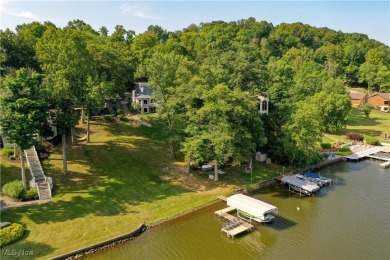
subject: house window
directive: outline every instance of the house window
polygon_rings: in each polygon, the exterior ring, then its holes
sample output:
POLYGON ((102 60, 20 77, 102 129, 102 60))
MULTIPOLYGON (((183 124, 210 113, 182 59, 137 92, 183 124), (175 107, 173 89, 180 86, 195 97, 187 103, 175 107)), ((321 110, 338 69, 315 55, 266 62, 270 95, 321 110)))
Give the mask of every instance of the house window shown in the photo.
POLYGON ((388 105, 389 103, 389 101, 384 101, 384 105, 388 105))
POLYGON ((143 104, 146 104, 144 105, 148 104, 148 100, 143 100, 143 104))
POLYGON ((389 108, 387 107, 383 107, 383 109, 384 111, 388 111, 389 108))
POLYGON ((148 113, 148 108, 144 108, 144 112, 147 113, 148 113))

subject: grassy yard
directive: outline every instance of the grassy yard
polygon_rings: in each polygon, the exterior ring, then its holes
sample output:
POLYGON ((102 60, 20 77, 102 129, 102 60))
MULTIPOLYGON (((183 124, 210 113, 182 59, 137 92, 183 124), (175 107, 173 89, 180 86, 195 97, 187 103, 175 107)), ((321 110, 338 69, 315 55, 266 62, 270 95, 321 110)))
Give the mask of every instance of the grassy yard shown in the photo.
POLYGON ((347 141, 346 134, 351 132, 363 134, 361 135, 366 136, 370 136, 378 138, 382 142, 384 142, 384 134, 390 135, 390 114, 381 112, 377 110, 372 110, 369 118, 365 118, 364 112, 356 107, 353 107, 350 117, 347 123, 347 127, 335 133, 330 134, 334 137, 345 142, 347 141))
MULTIPOLYGON (((1 155, 0 159, 1 163, 0 165, 1 181, 1 188, 7 183, 16 180, 21 180, 21 174, 20 161, 18 160, 11 160, 1 155), (3 174, 3 173, 7 173, 8 174, 3 174)), ((28 182, 31 178, 31 174, 28 171, 28 169, 26 166, 26 174, 28 182)))
MULTIPOLYGON (((248 183, 248 175, 244 175, 239 168, 228 169, 228 174, 221 176, 220 183, 209 180, 205 174, 196 173, 192 176, 184 173, 184 163, 175 161, 169 158, 168 147, 158 125, 151 128, 142 126, 136 127, 129 123, 121 122, 119 123, 95 123, 91 125, 92 135, 90 144, 81 143, 74 147, 68 146, 68 177, 61 174, 62 160, 60 146, 54 148, 49 159, 44 161, 44 169, 47 175, 53 177, 55 184, 53 202, 44 204, 19 208, 12 208, 1 213, 1 221, 24 223, 28 229, 23 239, 4 248, 20 250, 33 250, 35 258, 48 258, 74 250, 131 231, 141 223, 152 224, 209 202, 221 195, 227 195, 243 184, 248 183)), ((20 164, 1 160, 2 184, 20 177, 20 164)), ((273 173, 255 164, 253 181, 270 178, 273 173)), ((84 134, 84 125, 76 130, 80 135, 84 134)))

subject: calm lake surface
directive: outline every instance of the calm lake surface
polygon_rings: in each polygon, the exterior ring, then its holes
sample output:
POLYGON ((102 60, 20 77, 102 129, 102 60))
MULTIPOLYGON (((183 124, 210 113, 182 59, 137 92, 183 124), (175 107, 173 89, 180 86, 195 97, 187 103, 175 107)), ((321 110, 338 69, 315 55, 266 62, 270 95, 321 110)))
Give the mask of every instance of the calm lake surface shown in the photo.
POLYGON ((94 259, 390 259, 390 169, 383 170, 379 168, 379 163, 371 161, 362 161, 357 163, 344 162, 319 170, 322 175, 336 180, 332 186, 323 188, 313 197, 301 197, 295 194, 290 194, 286 186, 276 184, 251 196, 259 199, 278 207, 279 212, 274 224, 268 225, 255 224, 255 231, 238 236, 233 239, 228 237, 220 231, 222 225, 226 220, 214 215, 215 211, 226 207, 226 203, 222 202, 211 206, 149 230, 136 239, 88 257, 94 259))

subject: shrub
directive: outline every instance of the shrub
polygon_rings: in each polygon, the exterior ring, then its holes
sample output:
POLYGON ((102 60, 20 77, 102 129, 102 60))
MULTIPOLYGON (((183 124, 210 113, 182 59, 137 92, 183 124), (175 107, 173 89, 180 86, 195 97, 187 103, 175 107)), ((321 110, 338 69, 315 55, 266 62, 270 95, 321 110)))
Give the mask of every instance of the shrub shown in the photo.
POLYGON ((117 117, 120 121, 127 122, 129 121, 128 118, 121 114, 117 115, 117 117))
POLYGON ((374 145, 381 145, 380 141, 376 138, 368 136, 366 136, 365 140, 367 144, 374 145))
POLYGON ((7 195, 14 198, 21 198, 22 195, 24 191, 23 185, 22 181, 16 180, 15 181, 5 184, 2 189, 2 192, 7 195))
POLYGON ((104 120, 107 122, 112 122, 113 120, 114 119, 110 116, 104 116, 104 120))
POLYGON ((352 140, 359 141, 363 141, 363 136, 361 134, 355 133, 348 133, 347 135, 347 139, 352 140))
POLYGON ((1 150, 1 154, 2 154, 7 157, 9 158, 13 156, 14 154, 14 149, 12 148, 4 148, 1 150))
POLYGON ((339 149, 336 153, 338 155, 344 156, 352 154, 352 152, 349 147, 345 146, 347 147, 343 147, 339 149))
POLYGON ((321 143, 321 148, 324 149, 329 149, 333 146, 329 143, 321 143))
POLYGON ((23 190, 21 197, 24 201, 33 200, 38 199, 39 198, 37 189, 31 189, 27 190, 23 190))
POLYGON ((15 223, 12 224, 12 225, 1 229, 0 232, 0 246, 4 246, 12 243, 18 240, 23 236, 25 229, 23 225, 15 223))

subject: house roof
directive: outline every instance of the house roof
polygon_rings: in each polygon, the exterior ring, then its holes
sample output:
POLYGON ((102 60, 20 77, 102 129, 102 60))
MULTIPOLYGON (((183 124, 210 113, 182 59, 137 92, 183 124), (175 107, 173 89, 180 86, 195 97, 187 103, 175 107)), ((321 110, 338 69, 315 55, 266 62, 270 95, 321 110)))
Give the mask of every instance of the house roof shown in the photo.
POLYGON ((371 97, 375 96, 376 95, 383 97, 385 99, 390 100, 390 93, 374 93, 371 97))
POLYGON ((151 98, 152 94, 152 90, 148 87, 148 83, 146 82, 139 82, 136 87, 135 89, 135 93, 136 99, 140 99, 151 98))
POLYGON ((364 98, 367 94, 356 92, 350 92, 349 94, 351 99, 360 100, 364 98))
POLYGON ((266 97, 260 95, 256 95, 256 98, 261 101, 265 101, 263 100, 268 101, 270 100, 268 99, 270 98, 266 97))

